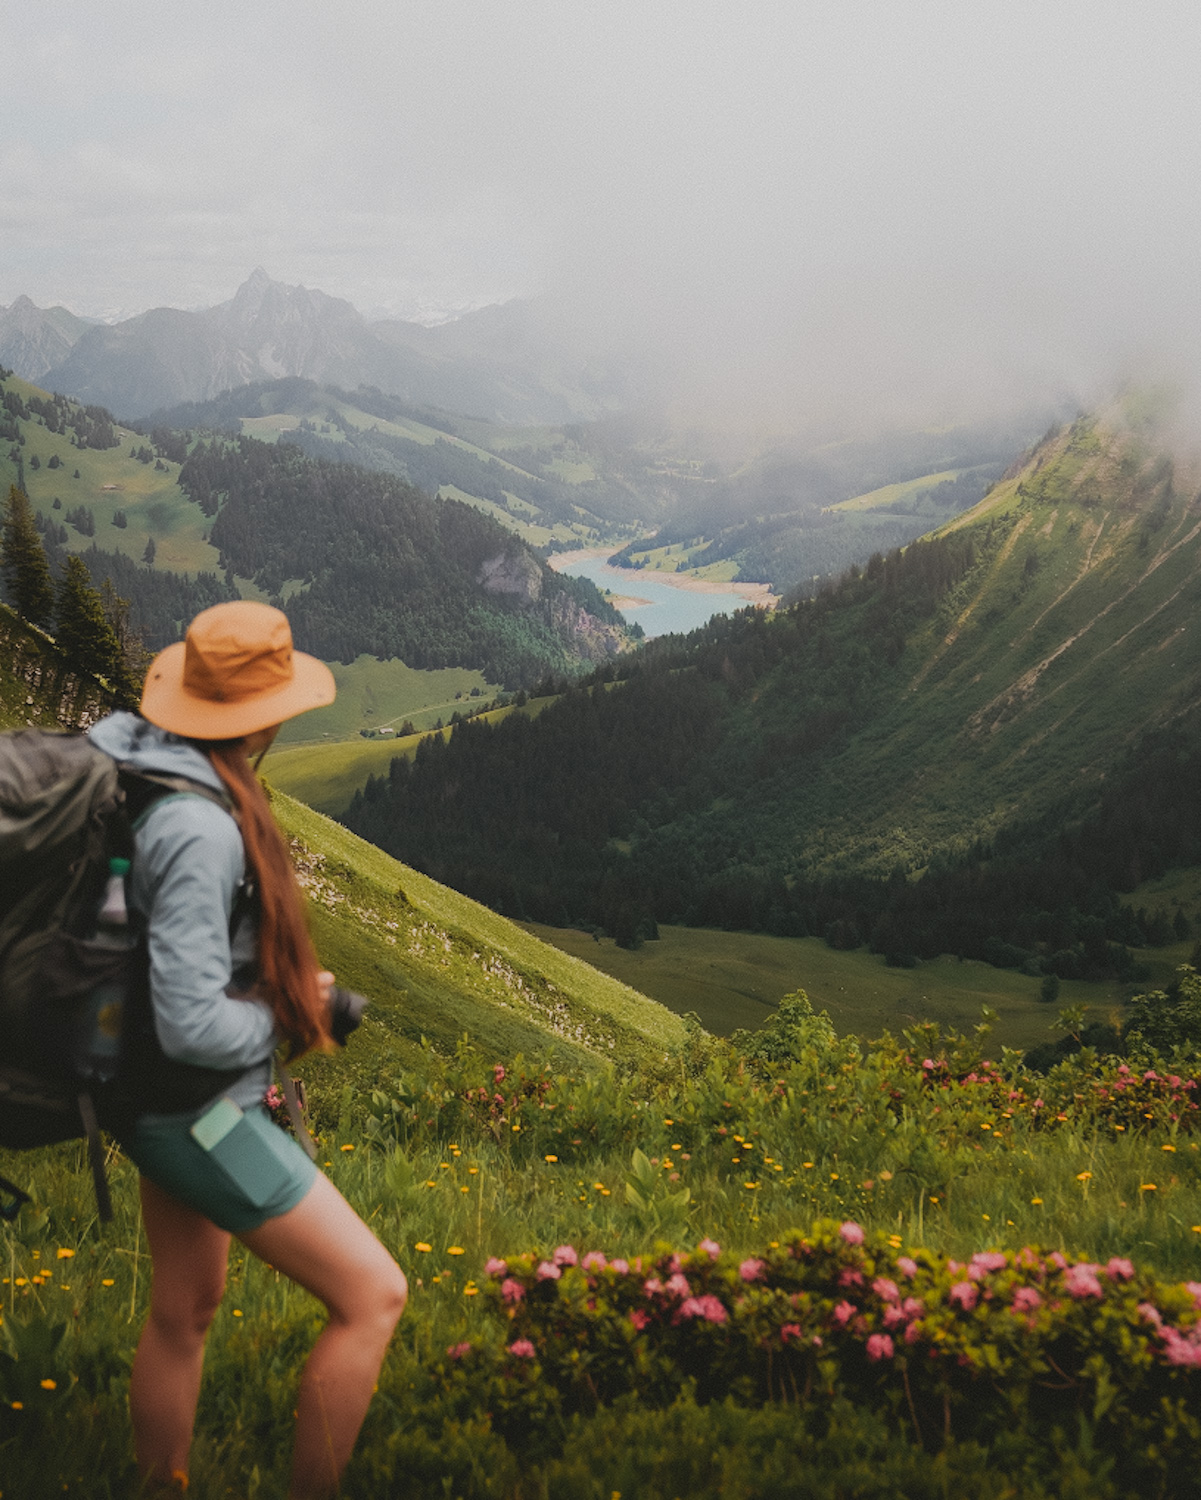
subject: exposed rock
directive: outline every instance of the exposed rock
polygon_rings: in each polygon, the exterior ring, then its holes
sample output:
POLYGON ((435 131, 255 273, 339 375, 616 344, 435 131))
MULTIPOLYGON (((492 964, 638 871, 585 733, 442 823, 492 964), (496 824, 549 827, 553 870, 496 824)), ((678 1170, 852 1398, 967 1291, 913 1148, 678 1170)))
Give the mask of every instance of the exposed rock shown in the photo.
POLYGON ((542 598, 542 571, 534 557, 524 550, 511 552, 507 550, 483 562, 476 579, 487 592, 519 596, 532 604, 542 598))

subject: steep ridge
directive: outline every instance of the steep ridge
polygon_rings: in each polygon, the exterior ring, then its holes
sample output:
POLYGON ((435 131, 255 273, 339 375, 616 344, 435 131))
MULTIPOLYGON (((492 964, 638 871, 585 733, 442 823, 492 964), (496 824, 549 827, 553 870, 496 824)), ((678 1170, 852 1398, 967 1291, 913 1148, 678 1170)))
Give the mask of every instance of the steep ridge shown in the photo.
MULTIPOLYGON (((367 790, 347 817, 351 826, 461 887, 535 920, 599 922, 611 931, 658 921, 822 933, 849 947, 875 933, 884 952, 965 951, 983 957, 990 937, 1041 954, 1051 939, 1013 939, 1024 910, 1069 908, 1062 947, 1079 943, 1086 909, 1105 922, 1110 942, 1136 941, 1114 898, 1114 872, 1090 869, 1078 846, 1051 847, 1103 808, 1107 777, 1137 788, 1140 747, 1157 730, 1196 741, 1201 697, 1201 634, 1194 623, 1201 596, 1201 506, 1196 475, 1158 451, 1153 433, 1115 411, 1051 434, 974 508, 929 539, 850 572, 836 589, 767 620, 747 616, 650 649, 615 670, 625 686, 543 712, 536 724, 467 727, 367 790), (1020 826, 1030 864, 1024 897, 1011 894, 1021 875, 989 864, 992 840, 1020 826), (979 908, 950 927, 922 907, 931 890, 960 907, 979 884, 979 908), (470 798, 448 799, 448 785, 484 785, 508 817, 493 819, 470 798), (594 792, 555 777, 554 765, 588 768, 594 792), (973 877, 942 887, 942 871, 967 859, 973 877)), ((1139 862, 1181 857, 1163 840, 1139 862)))

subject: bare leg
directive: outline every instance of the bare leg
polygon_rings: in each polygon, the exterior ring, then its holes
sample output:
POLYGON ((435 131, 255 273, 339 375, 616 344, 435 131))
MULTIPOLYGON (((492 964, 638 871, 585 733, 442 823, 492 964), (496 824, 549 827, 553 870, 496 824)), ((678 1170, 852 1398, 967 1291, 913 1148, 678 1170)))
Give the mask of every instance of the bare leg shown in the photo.
POLYGON ((300 1386, 290 1500, 322 1500, 335 1492, 365 1416, 389 1340, 406 1303, 408 1283, 388 1252, 327 1178, 319 1175, 310 1191, 293 1209, 238 1237, 256 1255, 322 1300, 330 1316, 306 1363, 300 1386))
POLYGON ((150 1313, 137 1348, 131 1378, 130 1398, 137 1462, 143 1478, 164 1484, 186 1474, 203 1363, 205 1338, 224 1291, 230 1236, 191 1208, 185 1206, 144 1177, 140 1182, 143 1218, 153 1265, 150 1313))

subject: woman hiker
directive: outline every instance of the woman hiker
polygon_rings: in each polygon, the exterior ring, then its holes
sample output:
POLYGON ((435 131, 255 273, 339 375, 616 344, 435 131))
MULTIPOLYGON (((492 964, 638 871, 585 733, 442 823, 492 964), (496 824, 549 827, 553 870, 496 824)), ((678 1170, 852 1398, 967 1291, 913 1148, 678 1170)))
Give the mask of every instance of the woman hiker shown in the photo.
POLYGON ((325 1303, 329 1317, 302 1370, 289 1500, 328 1496, 335 1492, 364 1418, 387 1345, 407 1300, 407 1281, 392 1257, 296 1141, 272 1123, 263 1104, 278 1043, 293 1057, 346 1040, 362 1006, 318 967, 287 849, 250 762, 269 747, 282 720, 333 701, 335 684, 326 665, 293 649, 287 617, 266 605, 243 601, 216 605, 195 617, 184 641, 161 652, 150 665, 139 715, 118 711, 89 732, 98 748, 139 772, 186 779, 204 790, 160 793, 136 821, 129 898, 131 921, 144 927, 149 951, 149 996, 132 1005, 121 1077, 130 1079, 116 1132, 141 1173, 141 1205, 153 1269, 150 1311, 134 1360, 130 1396, 137 1464, 150 1487, 185 1488, 207 1331, 223 1295, 231 1236, 325 1303))

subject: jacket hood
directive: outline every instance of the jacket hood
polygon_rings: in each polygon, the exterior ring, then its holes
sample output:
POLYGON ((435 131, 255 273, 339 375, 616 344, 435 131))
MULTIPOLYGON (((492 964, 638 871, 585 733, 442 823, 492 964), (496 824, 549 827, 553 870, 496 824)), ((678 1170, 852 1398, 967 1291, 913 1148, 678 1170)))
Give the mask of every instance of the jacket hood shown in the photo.
POLYGON ((88 732, 88 737, 96 747, 120 763, 126 763, 137 770, 186 777, 220 792, 224 790, 223 783, 207 756, 192 743, 154 725, 135 713, 117 711, 96 723, 88 732))

